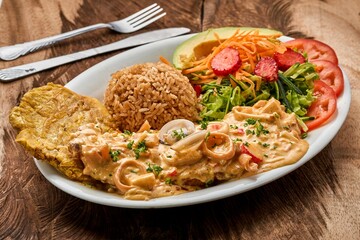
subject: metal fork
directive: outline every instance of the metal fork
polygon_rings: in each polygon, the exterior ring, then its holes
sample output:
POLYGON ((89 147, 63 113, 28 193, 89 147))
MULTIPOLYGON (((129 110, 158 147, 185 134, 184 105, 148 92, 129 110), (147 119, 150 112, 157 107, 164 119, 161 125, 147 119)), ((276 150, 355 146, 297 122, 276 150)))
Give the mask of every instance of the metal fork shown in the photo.
POLYGON ((108 28, 117 32, 124 33, 130 33, 138 30, 148 25, 162 17, 166 15, 166 12, 160 13, 164 10, 156 3, 155 3, 137 12, 126 18, 116 21, 108 23, 101 23, 89 26, 68 32, 34 41, 18 44, 12 46, 0 47, 0 59, 7 60, 13 60, 21 56, 37 50, 44 47, 74 36, 88 32, 96 29, 103 28, 108 28))

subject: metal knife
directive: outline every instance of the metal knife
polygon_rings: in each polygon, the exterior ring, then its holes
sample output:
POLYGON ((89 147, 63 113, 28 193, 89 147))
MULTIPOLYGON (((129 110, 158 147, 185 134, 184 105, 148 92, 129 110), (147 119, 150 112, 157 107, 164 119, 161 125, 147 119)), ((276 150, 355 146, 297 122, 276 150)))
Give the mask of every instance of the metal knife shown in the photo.
POLYGON ((0 69, 0 81, 10 81, 26 76, 51 68, 97 55, 112 51, 141 45, 176 36, 184 34, 190 32, 190 29, 182 27, 178 28, 170 28, 164 29, 143 33, 133 36, 127 38, 113 43, 98 47, 74 53, 49 59, 27 64, 17 66, 5 69, 0 69))

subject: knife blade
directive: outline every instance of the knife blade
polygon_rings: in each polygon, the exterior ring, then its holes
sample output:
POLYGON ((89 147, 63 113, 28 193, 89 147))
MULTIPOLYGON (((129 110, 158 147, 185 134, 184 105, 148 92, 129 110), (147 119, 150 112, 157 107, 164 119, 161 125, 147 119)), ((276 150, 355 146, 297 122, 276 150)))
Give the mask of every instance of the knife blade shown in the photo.
POLYGON ((182 27, 177 28, 170 28, 152 31, 135 35, 119 41, 102 46, 78 52, 48 59, 31 63, 8 68, 6 69, 0 69, 0 80, 6 82, 15 80, 38 72, 72 62, 87 58, 101 54, 121 49, 142 45, 149 43, 184 34, 190 32, 190 29, 182 27))

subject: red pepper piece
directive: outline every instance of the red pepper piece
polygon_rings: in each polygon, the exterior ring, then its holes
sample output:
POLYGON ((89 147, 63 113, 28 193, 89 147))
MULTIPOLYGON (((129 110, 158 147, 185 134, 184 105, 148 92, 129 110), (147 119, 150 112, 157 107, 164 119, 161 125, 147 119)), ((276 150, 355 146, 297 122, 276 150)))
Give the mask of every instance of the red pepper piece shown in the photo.
POLYGON ((199 97, 201 95, 202 89, 200 85, 193 85, 193 87, 196 93, 197 97, 199 97))
POLYGON ((260 163, 262 160, 257 157, 250 152, 245 146, 243 143, 241 146, 241 153, 243 154, 247 154, 251 156, 252 157, 252 161, 256 163, 260 163))
POLYGON ((267 81, 276 81, 278 78, 278 68, 277 64, 273 58, 269 57, 264 57, 256 64, 255 68, 254 73, 262 78, 267 81))
POLYGON ((175 170, 173 171, 167 175, 173 177, 177 175, 177 171, 175 170))
POLYGON ((235 49, 230 47, 227 47, 220 51, 211 61, 211 66, 215 75, 220 76, 225 76, 232 73, 236 72, 241 66, 242 61, 241 61, 238 50, 235 49))
POLYGON ((300 63, 300 64, 305 62, 305 59, 303 55, 289 48, 287 48, 287 49, 284 53, 280 53, 276 52, 275 53, 273 57, 277 64, 279 69, 283 71, 285 71, 289 68, 296 63, 300 63))

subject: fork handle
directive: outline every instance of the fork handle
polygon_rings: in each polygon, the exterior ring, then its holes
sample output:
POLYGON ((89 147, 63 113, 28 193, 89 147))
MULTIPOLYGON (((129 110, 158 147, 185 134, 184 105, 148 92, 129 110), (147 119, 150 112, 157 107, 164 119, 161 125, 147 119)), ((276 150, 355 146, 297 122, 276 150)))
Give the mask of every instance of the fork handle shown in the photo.
POLYGON ((51 45, 55 43, 71 37, 75 36, 91 31, 101 28, 109 27, 108 25, 103 23, 93 25, 74 30, 57 35, 33 41, 23 43, 10 46, 0 47, 0 59, 7 60, 13 60, 19 57, 35 51, 46 46, 51 45))

